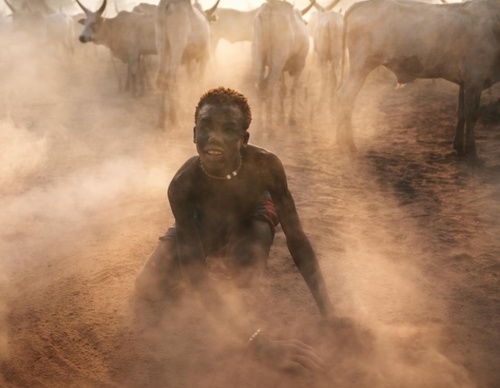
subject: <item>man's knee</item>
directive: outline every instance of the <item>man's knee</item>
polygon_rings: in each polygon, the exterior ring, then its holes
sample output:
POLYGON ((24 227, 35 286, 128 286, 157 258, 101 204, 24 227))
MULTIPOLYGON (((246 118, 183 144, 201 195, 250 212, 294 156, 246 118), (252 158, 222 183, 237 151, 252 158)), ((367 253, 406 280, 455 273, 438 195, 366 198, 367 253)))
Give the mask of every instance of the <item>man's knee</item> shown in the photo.
POLYGON ((262 278, 264 272, 265 266, 253 265, 252 266, 242 267, 233 267, 231 275, 232 280, 235 285, 240 288, 248 288, 252 287, 258 283, 262 278))
POLYGON ((162 299, 174 288, 181 282, 181 276, 180 269, 176 259, 175 244, 170 241, 162 240, 151 255, 138 274, 135 281, 135 289, 136 295, 140 298, 153 301, 157 301, 162 299))
POLYGON ((137 277, 135 283, 135 295, 141 299, 152 301, 157 301, 161 300, 165 298, 166 294, 158 284, 154 284, 154 282, 150 281, 141 273, 137 277))
POLYGON ((258 222, 252 228, 252 232, 237 241, 232 247, 229 253, 229 259, 231 270, 231 276, 238 287, 248 287, 252 285, 261 278, 266 267, 270 249, 273 238, 268 225, 262 222, 258 222))

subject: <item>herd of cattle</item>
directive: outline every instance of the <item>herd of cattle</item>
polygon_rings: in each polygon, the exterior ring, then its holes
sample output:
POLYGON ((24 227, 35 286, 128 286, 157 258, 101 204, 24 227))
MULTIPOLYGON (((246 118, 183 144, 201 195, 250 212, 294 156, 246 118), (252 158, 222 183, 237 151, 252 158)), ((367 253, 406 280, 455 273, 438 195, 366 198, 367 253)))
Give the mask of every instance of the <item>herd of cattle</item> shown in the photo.
POLYGON ((215 0, 211 8, 203 10, 199 3, 192 4, 190 0, 160 0, 158 5, 141 3, 130 12, 122 11, 112 18, 103 17, 107 0, 95 11, 91 11, 79 0, 75 0, 84 13, 80 16, 71 17, 45 6, 34 10, 26 0, 16 7, 4 0, 13 14, 2 18, 1 25, 11 24, 13 29, 42 28, 48 36, 71 52, 77 38, 83 43, 90 42, 108 47, 114 56, 128 64, 127 82, 133 94, 140 94, 144 88, 144 55, 158 55, 156 84, 162 93, 160 122, 175 121, 178 96, 178 72, 181 67, 201 75, 222 38, 229 42, 250 41, 252 46, 252 64, 266 122, 273 128, 273 120, 284 120, 285 73, 292 77, 290 121, 294 120, 296 96, 309 51, 310 38, 321 69, 322 97, 335 112, 338 144, 351 149, 355 148, 352 130, 352 113, 356 97, 370 72, 381 65, 395 73, 398 84, 405 84, 419 78, 442 78, 459 85, 456 132, 453 145, 458 154, 477 159, 474 131, 479 112, 481 92, 500 80, 500 0, 474 0, 457 3, 434 4, 407 0, 369 0, 355 3, 343 14, 332 10, 341 0, 323 7, 313 0, 301 11, 286 1, 266 0, 258 9, 243 11, 218 7, 220 0, 215 0), (75 18, 83 25, 76 36, 75 18), (311 8, 315 10, 306 22, 303 17, 311 8))

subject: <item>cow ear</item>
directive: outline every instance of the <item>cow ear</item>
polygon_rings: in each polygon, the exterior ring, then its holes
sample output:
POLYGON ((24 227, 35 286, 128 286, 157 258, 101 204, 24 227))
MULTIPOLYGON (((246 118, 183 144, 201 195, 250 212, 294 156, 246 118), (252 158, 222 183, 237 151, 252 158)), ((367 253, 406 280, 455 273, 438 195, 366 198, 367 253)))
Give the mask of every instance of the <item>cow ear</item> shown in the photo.
POLYGON ((85 25, 86 18, 85 20, 85 18, 83 19, 78 20, 78 23, 84 25, 85 25))

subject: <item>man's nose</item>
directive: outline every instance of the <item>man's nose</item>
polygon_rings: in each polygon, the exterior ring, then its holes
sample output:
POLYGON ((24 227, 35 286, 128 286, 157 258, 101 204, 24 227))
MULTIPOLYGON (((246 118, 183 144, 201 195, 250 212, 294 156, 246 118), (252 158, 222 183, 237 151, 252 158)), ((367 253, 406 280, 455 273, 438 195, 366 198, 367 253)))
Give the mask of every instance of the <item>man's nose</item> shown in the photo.
POLYGON ((220 143, 222 143, 224 140, 223 132, 222 130, 214 129, 209 132, 209 142, 220 143))

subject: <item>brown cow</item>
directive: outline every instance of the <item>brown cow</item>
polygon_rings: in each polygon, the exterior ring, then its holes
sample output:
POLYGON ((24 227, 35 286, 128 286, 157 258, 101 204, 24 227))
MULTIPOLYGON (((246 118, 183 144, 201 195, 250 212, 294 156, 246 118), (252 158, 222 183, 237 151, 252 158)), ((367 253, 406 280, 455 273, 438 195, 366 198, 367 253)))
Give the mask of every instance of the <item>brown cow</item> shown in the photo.
POLYGON ((91 42, 104 45, 110 49, 113 55, 128 65, 127 85, 131 86, 131 91, 134 96, 141 94, 145 90, 144 70, 142 67, 141 57, 145 55, 152 55, 156 54, 154 21, 155 19, 155 14, 145 14, 123 11, 119 12, 114 18, 105 18, 102 16, 107 4, 107 0, 105 0, 97 11, 93 12, 88 9, 78 0, 76 1, 85 13, 86 18, 80 21, 85 26, 79 37, 80 42, 84 43, 91 42))

